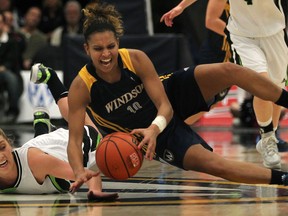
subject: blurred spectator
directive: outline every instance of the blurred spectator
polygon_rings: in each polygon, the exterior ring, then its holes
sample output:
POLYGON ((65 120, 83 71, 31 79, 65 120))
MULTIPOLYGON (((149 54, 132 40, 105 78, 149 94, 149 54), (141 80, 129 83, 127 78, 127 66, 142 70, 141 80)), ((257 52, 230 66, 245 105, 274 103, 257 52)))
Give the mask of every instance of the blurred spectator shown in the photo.
POLYGON ((12 12, 10 11, 4 11, 3 13, 5 21, 5 26, 4 28, 7 33, 9 33, 10 37, 16 42, 18 52, 17 53, 18 60, 17 64, 19 68, 20 69, 21 69, 23 60, 22 55, 25 49, 26 45, 25 36, 21 33, 18 31, 16 31, 14 25, 13 26, 14 21, 14 17, 12 12))
POLYGON ((7 91, 8 95, 8 110, 5 110, 5 119, 1 119, 3 124, 3 122, 8 123, 15 122, 19 113, 18 102, 23 90, 23 82, 20 75, 20 67, 17 63, 18 61, 18 57, 17 43, 13 39, 9 33, 5 31, 5 18, 2 12, 0 12, 0 83, 1 91, 7 91))
POLYGON ((18 29, 19 27, 20 20, 21 18, 19 14, 19 12, 16 8, 15 6, 14 8, 13 1, 11 0, 0 0, 0 12, 9 11, 12 13, 13 19, 13 27, 14 29, 18 29))
POLYGON ((4 11, 2 12, 4 16, 5 22, 4 30, 7 32, 12 32, 13 30, 13 33, 15 29, 14 24, 14 17, 12 12, 8 10, 6 11, 4 11))
POLYGON ((24 17, 24 25, 20 30, 21 33, 24 34, 26 41, 26 46, 25 50, 23 54, 23 69, 30 70, 31 67, 33 62, 33 57, 34 59, 35 55, 39 50, 47 45, 47 38, 45 34, 40 31, 39 32, 38 26, 40 22, 41 18, 41 12, 40 8, 36 7, 30 7, 24 17))
POLYGON ((41 24, 39 25, 39 29, 44 33, 47 35, 48 39, 50 39, 51 34, 57 27, 62 26, 64 25, 64 21, 63 10, 62 1, 60 0, 42 0, 43 4, 42 9, 42 15, 41 24))
POLYGON ((81 34, 82 32, 81 17, 81 6, 79 2, 75 0, 70 0, 65 4, 64 9, 64 11, 65 25, 61 26, 57 28, 52 32, 50 40, 50 44, 53 46, 59 46, 62 44, 62 40, 64 35, 68 35, 72 36, 74 35, 81 34))
POLYGON ((6 10, 10 10, 12 6, 12 4, 11 0, 0 0, 0 11, 2 12, 6 10))
POLYGON ((23 18, 25 14, 28 10, 30 7, 35 6, 40 8, 42 7, 42 3, 41 0, 24 0, 26 1, 20 0, 12 0, 14 8, 17 8, 17 12, 18 12, 20 20, 19 25, 19 26, 23 26, 23 18))

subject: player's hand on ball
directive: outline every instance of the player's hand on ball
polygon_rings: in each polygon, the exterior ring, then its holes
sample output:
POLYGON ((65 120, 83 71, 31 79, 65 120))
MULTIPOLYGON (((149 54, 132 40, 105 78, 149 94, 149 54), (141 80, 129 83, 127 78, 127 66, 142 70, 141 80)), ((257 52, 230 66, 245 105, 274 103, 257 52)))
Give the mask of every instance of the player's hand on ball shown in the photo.
POLYGON ((146 159, 153 160, 154 154, 155 154, 156 144, 156 139, 159 133, 158 128, 157 126, 153 125, 151 125, 151 126, 145 129, 135 129, 130 133, 133 134, 138 134, 142 136, 143 136, 143 138, 139 144, 138 147, 138 149, 142 149, 144 145, 148 145, 147 146, 145 157, 146 159), (155 127, 158 129, 156 131, 154 127, 155 127))

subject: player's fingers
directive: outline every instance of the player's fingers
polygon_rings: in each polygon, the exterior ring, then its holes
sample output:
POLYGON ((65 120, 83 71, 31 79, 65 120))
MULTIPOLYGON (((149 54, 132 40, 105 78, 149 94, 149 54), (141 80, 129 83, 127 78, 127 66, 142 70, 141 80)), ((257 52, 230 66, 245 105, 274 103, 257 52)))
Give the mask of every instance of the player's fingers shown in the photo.
POLYGON ((164 18, 164 22, 166 26, 171 27, 171 23, 169 18, 167 16, 164 18))
POLYGON ((149 161, 153 160, 153 157, 154 153, 152 151, 148 150, 147 149, 146 156, 145 154, 146 159, 151 160, 149 161))
POLYGON ((79 181, 75 181, 75 182, 71 184, 71 185, 69 190, 71 194, 72 192, 72 194, 76 192, 80 187, 83 183, 79 183, 79 181))
POLYGON ((160 18, 160 22, 163 22, 164 18, 165 15, 164 15, 160 18))
POLYGON ((163 15, 162 16, 160 19, 160 22, 164 22, 163 21, 166 23, 166 19, 167 19, 169 15, 170 14, 166 13, 163 15))
POLYGON ((146 140, 143 139, 138 145, 138 147, 137 145, 138 149, 142 149, 145 144, 147 144, 146 140))
POLYGON ((153 146, 152 145, 148 145, 145 157, 147 158, 145 159, 152 160, 153 160, 155 150, 153 146))
POLYGON ((129 133, 133 135, 136 134, 136 130, 138 129, 134 129, 129 133))
POLYGON ((143 129, 134 129, 129 133, 132 134, 138 134, 142 135, 143 129))

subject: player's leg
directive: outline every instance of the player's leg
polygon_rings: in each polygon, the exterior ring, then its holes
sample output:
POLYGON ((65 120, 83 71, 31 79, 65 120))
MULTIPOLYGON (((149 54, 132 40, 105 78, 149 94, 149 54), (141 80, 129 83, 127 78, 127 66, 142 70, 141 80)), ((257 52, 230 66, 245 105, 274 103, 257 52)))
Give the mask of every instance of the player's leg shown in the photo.
POLYGON ((216 94, 233 85, 236 85, 240 87, 254 95, 264 100, 271 101, 281 106, 288 108, 288 92, 274 84, 272 81, 262 76, 250 69, 231 63, 220 63, 218 64, 200 65, 195 68, 195 78, 198 85, 205 101, 209 101, 213 99, 216 94))
MULTIPOLYGON (((283 32, 281 32, 273 36, 256 39, 248 38, 232 35, 231 34, 231 39, 233 42, 233 49, 236 62, 241 62, 242 65, 254 70, 256 72, 270 80, 278 86, 284 88, 284 82, 287 76, 286 72, 287 68, 287 45, 285 44, 283 32)), ((253 106, 257 122, 259 126, 261 139, 257 144, 257 150, 262 154, 264 165, 269 168, 281 168, 281 158, 278 152, 277 141, 274 130, 276 129, 279 123, 280 112, 280 108, 274 104, 259 97, 255 96, 253 102, 253 106)))
MULTIPOLYGON (((277 85, 284 88, 287 78, 288 52, 287 45, 284 40, 284 32, 283 31, 271 36, 258 39, 261 45, 261 49, 260 53, 263 53, 264 58, 257 57, 252 59, 257 60, 261 60, 254 62, 253 66, 259 69, 258 72, 266 71, 260 74, 267 77, 277 85)), ((278 153, 277 145, 279 148, 279 143, 277 144, 278 140, 275 132, 278 128, 281 111, 281 107, 274 104, 268 104, 269 106, 267 110, 263 105, 267 104, 260 99, 256 97, 253 102, 255 113, 260 129, 261 140, 257 143, 257 147, 262 147, 264 143, 263 144, 263 139, 267 134, 267 132, 271 134, 275 137, 276 146, 274 151, 278 153), (271 116, 266 116, 268 112, 271 116)), ((268 158, 273 154, 268 151, 261 151, 261 148, 257 148, 262 155, 267 167, 271 167, 269 161, 265 161, 265 158, 268 158)))
POLYGON ((34 133, 34 137, 36 137, 40 135, 45 134, 50 132, 52 128, 56 127, 52 125, 50 121, 49 111, 46 108, 42 107, 37 107, 34 111, 33 115, 34 119, 33 121, 34 133))
MULTIPOLYGON (((68 109, 69 111, 67 95, 68 97, 68 91, 67 89, 60 80, 56 72, 51 68, 45 66, 42 64, 38 63, 33 65, 31 69, 30 80, 35 83, 38 84, 47 84, 48 87, 51 92, 54 99, 60 111, 62 117, 67 121, 68 121, 68 109)), ((96 128, 96 127, 87 114, 85 120, 85 125, 90 125, 96 128)))
POLYGON ((68 104, 67 99, 68 91, 67 89, 60 80, 57 74, 52 68, 46 67, 42 64, 38 63, 32 66, 30 75, 30 79, 33 83, 40 84, 47 84, 48 87, 51 92, 53 97, 59 108, 61 114, 63 118, 67 121, 68 117, 68 104))
POLYGON ((156 151, 156 155, 163 155, 163 159, 167 161, 170 164, 186 170, 198 171, 226 179, 230 181, 245 183, 262 184, 283 184, 288 185, 288 173, 286 172, 276 171, 256 165, 251 163, 228 160, 222 157, 218 154, 212 152, 212 148, 194 131, 179 118, 176 115, 173 120, 162 133, 165 133, 158 137, 158 141, 156 151), (166 157, 166 149, 169 149, 169 157, 166 157))
POLYGON ((235 161, 225 159, 219 155, 212 152, 206 149, 201 145, 192 145, 187 151, 184 157, 183 163, 184 169, 197 171, 202 172, 215 176, 220 177, 227 180, 236 182, 256 184, 271 184, 288 185, 288 174, 281 171, 277 171, 262 167, 256 165, 251 163, 235 161))
POLYGON ((281 111, 281 107, 268 101, 263 100, 257 97, 254 97, 253 106, 257 122, 259 126, 261 139, 257 143, 256 148, 258 152, 262 155, 263 161, 264 166, 268 168, 279 169, 281 168, 281 157, 279 154, 277 144, 278 141, 276 137, 273 125, 278 125, 281 111))

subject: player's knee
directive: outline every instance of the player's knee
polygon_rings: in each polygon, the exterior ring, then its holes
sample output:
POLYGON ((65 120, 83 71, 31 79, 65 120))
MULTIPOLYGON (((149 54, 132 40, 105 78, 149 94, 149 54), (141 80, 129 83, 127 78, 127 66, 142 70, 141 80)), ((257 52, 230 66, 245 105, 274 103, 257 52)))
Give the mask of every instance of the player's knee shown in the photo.
POLYGON ((229 76, 235 72, 238 68, 238 65, 235 64, 230 62, 225 62, 223 63, 222 64, 222 70, 225 75, 225 76, 229 76))
POLYGON ((222 75, 225 79, 228 85, 233 85, 237 84, 241 76, 243 77, 243 67, 239 65, 230 62, 226 62, 222 64, 222 75))

